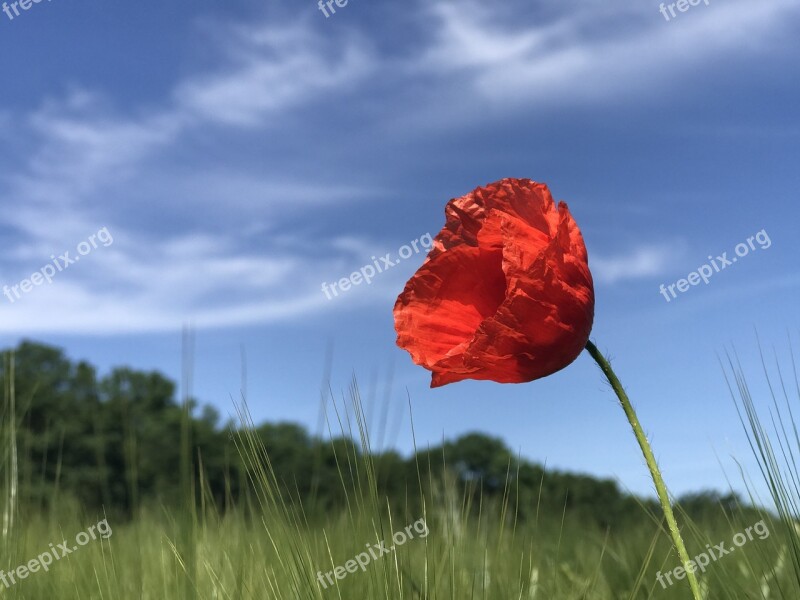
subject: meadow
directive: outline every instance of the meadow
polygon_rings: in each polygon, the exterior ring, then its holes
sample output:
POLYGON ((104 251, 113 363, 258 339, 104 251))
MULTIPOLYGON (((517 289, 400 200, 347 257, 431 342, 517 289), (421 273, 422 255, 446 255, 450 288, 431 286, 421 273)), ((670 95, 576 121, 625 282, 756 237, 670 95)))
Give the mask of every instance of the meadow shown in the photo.
MULTIPOLYGON (((329 404, 327 419, 333 435, 319 440, 293 424, 252 424, 244 402, 238 404, 239 422, 220 425, 211 413, 174 397, 174 387, 159 375, 120 369, 98 380, 89 365, 71 363, 57 349, 26 342, 5 357, 2 423, 2 534, 0 596, 23 599, 76 598, 319 599, 558 599, 690 598, 656 502, 622 493, 615 482, 550 471, 515 456, 500 441, 477 433, 417 451, 413 457, 374 452, 355 381, 347 398, 329 404), (60 547, 74 549, 42 569, 30 562, 60 547), (107 536, 78 536, 103 520, 108 524, 107 536)), ((769 511, 733 495, 707 492, 681 498, 675 506, 690 556, 699 558, 701 588, 705 598, 800 598, 798 535, 794 514, 797 489, 791 462, 797 439, 789 413, 773 432, 766 432, 744 381, 733 368, 731 386, 775 496, 769 511)))

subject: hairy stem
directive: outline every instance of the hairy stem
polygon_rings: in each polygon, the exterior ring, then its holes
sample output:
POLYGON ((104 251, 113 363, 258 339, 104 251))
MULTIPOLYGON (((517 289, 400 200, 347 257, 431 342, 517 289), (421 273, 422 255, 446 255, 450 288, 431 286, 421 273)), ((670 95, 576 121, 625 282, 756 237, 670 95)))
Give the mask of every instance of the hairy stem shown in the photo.
POLYGON ((688 569, 689 557, 672 510, 668 490, 664 481, 649 443, 631 403, 621 383, 614 372, 609 362, 590 340, 586 346, 587 351, 597 363, 603 372, 617 396, 632 428, 651 474, 662 509, 667 522, 674 546, 685 569, 688 582, 690 586, 695 600, 701 600, 699 588, 694 572, 688 569))

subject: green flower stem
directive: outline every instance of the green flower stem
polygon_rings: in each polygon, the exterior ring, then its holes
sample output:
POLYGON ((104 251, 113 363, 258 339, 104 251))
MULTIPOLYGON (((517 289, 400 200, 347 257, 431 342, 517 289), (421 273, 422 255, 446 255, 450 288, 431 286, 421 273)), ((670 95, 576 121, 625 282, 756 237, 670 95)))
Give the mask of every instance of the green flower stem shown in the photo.
MULTIPOLYGON (((689 563, 689 557, 672 510, 668 491, 649 443, 631 403, 621 383, 612 369, 610 364, 590 340, 586 346, 587 350, 600 367, 617 396, 624 411, 631 425, 653 479, 659 500, 663 510, 674 545, 684 567, 689 563)), ((686 575, 695 600, 702 600, 695 574, 686 567, 686 575)))

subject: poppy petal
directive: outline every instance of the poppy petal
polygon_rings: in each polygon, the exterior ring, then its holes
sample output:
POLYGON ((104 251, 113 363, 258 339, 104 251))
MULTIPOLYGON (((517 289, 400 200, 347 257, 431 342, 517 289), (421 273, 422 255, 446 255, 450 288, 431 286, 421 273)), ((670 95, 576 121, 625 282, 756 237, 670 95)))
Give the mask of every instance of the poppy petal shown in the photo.
POLYGON ((550 375, 571 363, 586 345, 593 320, 594 301, 593 286, 582 236, 565 203, 556 206, 546 185, 527 180, 506 179, 451 201, 446 208, 446 222, 424 264, 411 279, 395 305, 395 321, 399 345, 409 351, 414 361, 432 371, 432 387, 467 379, 481 379, 507 383, 519 383, 550 375))

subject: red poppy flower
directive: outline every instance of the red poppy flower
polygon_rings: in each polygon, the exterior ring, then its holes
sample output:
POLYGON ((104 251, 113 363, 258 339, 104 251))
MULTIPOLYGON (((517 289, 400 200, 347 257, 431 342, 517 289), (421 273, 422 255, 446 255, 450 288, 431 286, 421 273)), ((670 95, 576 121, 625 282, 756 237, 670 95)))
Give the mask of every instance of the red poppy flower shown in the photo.
POLYGON ((446 222, 427 258, 399 296, 394 308, 398 345, 410 353, 414 362, 433 372, 431 388, 466 379, 490 380, 503 383, 522 383, 550 375, 574 361, 586 345, 592 327, 594 308, 594 291, 583 238, 565 203, 556 205, 546 185, 526 179, 503 179, 447 203, 446 222))

